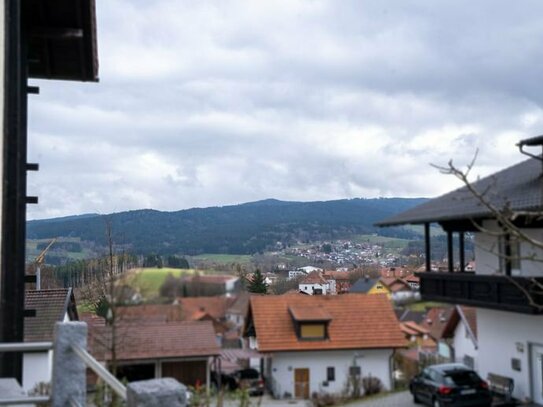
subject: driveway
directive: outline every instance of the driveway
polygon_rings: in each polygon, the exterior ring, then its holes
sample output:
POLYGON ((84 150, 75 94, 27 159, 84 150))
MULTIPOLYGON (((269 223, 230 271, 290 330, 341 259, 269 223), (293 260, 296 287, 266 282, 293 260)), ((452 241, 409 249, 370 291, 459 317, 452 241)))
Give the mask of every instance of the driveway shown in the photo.
POLYGON ((414 404, 412 397, 409 391, 402 391, 404 392, 394 393, 386 396, 380 397, 376 397, 366 401, 362 400, 350 403, 345 406, 352 407, 416 407, 420 407, 420 405, 414 404))
MULTIPOLYGON (((345 405, 347 407, 421 407, 413 403, 411 394, 407 391, 405 391, 381 397, 376 397, 366 401, 362 400, 354 402, 350 402, 345 405)), ((314 404, 307 400, 275 400, 268 395, 264 395, 259 405, 259 397, 251 397, 251 402, 250 407, 310 407, 314 404)), ((226 407, 239 407, 239 401, 231 400, 225 400, 223 406, 226 407)))

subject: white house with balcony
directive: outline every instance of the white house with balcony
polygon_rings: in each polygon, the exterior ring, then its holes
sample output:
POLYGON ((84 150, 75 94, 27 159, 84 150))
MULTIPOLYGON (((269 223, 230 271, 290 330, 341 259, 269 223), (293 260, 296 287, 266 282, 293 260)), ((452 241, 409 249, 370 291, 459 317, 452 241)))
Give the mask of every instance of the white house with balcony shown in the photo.
POLYGON ((543 248, 543 222, 540 215, 543 210, 543 155, 529 152, 531 147, 543 147, 543 136, 521 141, 518 145, 522 152, 531 158, 471 184, 475 194, 466 186, 427 202, 419 206, 379 222, 380 227, 407 224, 423 224, 425 232, 426 271, 418 274, 420 278, 420 290, 423 300, 438 301, 477 307, 477 317, 478 371, 483 378, 497 376, 513 380, 514 384, 513 396, 517 399, 543 405, 543 248), (431 271, 432 244, 429 225, 433 223, 439 224, 447 234, 448 258, 448 270, 441 272, 431 271), (474 235, 476 271, 470 271, 465 267, 464 248, 464 237, 467 232, 474 235), (454 257, 453 248, 458 248, 458 255, 454 257), (460 261, 455 269, 455 257, 460 261))

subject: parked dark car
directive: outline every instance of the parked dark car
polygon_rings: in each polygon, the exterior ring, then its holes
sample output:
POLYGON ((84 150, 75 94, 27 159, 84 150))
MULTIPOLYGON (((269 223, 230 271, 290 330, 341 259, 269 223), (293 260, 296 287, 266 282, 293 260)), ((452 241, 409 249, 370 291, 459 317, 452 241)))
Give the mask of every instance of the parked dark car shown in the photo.
POLYGON ((410 383, 410 389, 415 403, 423 403, 430 406, 437 407, 461 407, 468 406, 487 407, 491 406, 492 401, 492 397, 488 388, 488 384, 473 370, 461 364, 450 363, 452 364, 445 364, 433 365, 426 368, 418 375, 413 378, 410 383))
POLYGON ((236 371, 233 375, 239 388, 243 389, 247 389, 250 396, 263 395, 264 391, 264 382, 260 374, 256 369, 249 368, 236 371))

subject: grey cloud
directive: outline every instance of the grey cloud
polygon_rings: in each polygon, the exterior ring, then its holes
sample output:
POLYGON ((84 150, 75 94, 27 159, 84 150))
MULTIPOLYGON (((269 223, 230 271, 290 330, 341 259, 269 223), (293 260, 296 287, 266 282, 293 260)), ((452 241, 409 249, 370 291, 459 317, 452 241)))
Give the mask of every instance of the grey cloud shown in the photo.
POLYGON ((86 212, 107 212, 146 207, 167 210, 234 203, 270 197, 301 200, 326 199, 361 196, 432 196, 459 185, 455 181, 440 174, 428 164, 444 164, 451 158, 465 165, 479 148, 478 173, 483 175, 522 159, 513 145, 518 139, 539 134, 543 120, 540 73, 542 68, 543 4, 535 0, 512 5, 504 1, 392 1, 289 1, 263 2, 239 1, 217 2, 105 0, 98 2, 99 40, 101 83, 85 84, 36 81, 43 88, 40 96, 30 98, 30 158, 41 162, 41 173, 31 175, 28 188, 39 195, 41 204, 32 208, 29 217, 34 218, 86 212))

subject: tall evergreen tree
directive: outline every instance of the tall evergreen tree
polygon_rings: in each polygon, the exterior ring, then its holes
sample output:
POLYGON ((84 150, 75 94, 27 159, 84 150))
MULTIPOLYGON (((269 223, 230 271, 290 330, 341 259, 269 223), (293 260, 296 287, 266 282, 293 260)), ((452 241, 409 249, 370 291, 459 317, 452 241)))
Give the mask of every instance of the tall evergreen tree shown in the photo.
POLYGON ((267 292, 268 285, 266 284, 265 279, 260 270, 261 269, 256 269, 252 276, 252 278, 249 282, 247 286, 247 291, 251 292, 252 293, 257 293, 266 294, 267 292))

